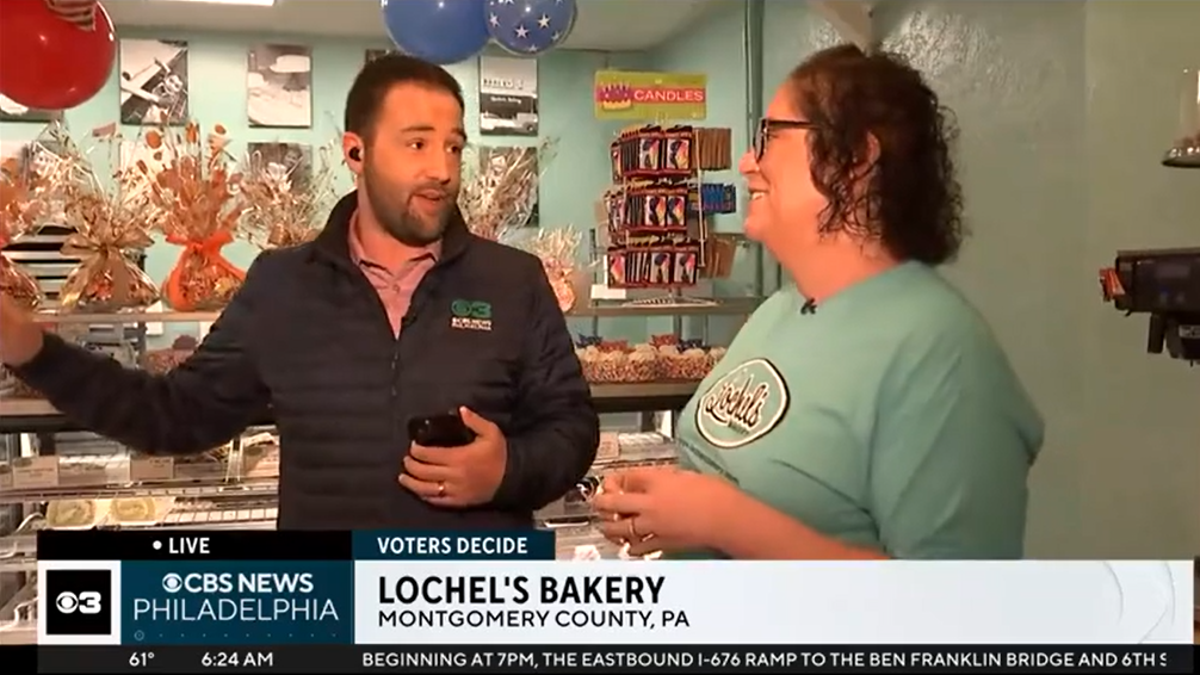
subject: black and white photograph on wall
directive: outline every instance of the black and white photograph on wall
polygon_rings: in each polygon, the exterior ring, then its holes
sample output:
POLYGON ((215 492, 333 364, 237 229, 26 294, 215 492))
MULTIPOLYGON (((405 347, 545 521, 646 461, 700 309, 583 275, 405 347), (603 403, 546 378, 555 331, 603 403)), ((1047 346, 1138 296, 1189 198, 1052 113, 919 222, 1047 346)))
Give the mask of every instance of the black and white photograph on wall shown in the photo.
POLYGON ((182 125, 189 119, 188 43, 184 41, 143 39, 121 39, 119 45, 120 122, 129 125, 182 125))
POLYGON ((251 171, 264 173, 292 191, 302 192, 310 188, 313 169, 311 146, 305 144, 277 142, 254 142, 246 145, 250 160, 251 171))
POLYGON ((312 50, 309 46, 297 45, 265 44, 249 49, 247 81, 248 116, 251 127, 282 128, 309 128, 312 124, 312 50))
POLYGON ((527 136, 538 136, 538 83, 537 60, 507 57, 481 56, 480 61, 480 93, 479 98, 480 130, 483 135, 527 136))
POLYGON ((32 175, 46 177, 54 173, 62 160, 63 146, 55 142, 0 140, 0 170, 7 174, 9 178, 14 180, 27 179, 32 175))
POLYGON ((364 65, 374 60, 375 59, 393 52, 393 50, 383 49, 366 49, 364 57, 364 65))
POLYGON ((0 93, 0 122, 22 122, 46 124, 57 119, 60 114, 56 111, 32 109, 20 104, 5 96, 0 93))

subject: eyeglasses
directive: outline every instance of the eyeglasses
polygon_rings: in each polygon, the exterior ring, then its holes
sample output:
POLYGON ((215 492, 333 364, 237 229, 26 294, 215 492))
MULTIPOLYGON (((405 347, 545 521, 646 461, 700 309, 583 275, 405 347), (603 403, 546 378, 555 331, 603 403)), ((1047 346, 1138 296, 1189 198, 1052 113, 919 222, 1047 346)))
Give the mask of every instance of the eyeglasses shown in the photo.
POLYGON ((762 158, 767 140, 775 133, 779 131, 799 129, 812 129, 818 127, 814 123, 806 121, 762 118, 755 137, 753 147, 756 161, 762 158))

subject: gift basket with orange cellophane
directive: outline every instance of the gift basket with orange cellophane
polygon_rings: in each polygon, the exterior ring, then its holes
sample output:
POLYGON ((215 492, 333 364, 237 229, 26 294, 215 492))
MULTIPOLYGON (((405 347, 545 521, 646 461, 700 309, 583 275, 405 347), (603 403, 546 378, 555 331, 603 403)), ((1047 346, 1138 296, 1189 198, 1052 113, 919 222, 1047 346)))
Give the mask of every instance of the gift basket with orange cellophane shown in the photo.
MULTIPOLYGON (((76 312, 108 312, 143 309, 158 301, 158 293, 152 280, 143 272, 134 260, 154 243, 148 231, 148 216, 140 191, 141 176, 133 169, 121 168, 111 171, 112 180, 104 181, 102 172, 90 159, 96 147, 84 152, 61 127, 55 131, 55 147, 63 148, 54 181, 61 195, 62 223, 73 230, 62 247, 62 255, 80 260, 59 289, 60 310, 76 312)), ((118 166, 120 136, 115 124, 93 130, 92 136, 110 148, 110 166, 118 166)))
POLYGON ((334 146, 330 145, 318 147, 316 161, 309 174, 309 167, 302 164, 287 166, 268 157, 260 150, 252 151, 245 159, 241 172, 242 180, 240 188, 245 204, 241 230, 245 238, 264 250, 293 247, 309 242, 316 237, 338 196, 334 187, 334 146))
POLYGON ((136 161, 136 167, 146 178, 146 200, 153 226, 164 235, 167 242, 183 248, 162 287, 162 296, 173 310, 183 312, 220 310, 228 303, 244 281, 245 273, 222 255, 222 249, 236 238, 246 206, 240 190, 241 175, 235 171, 233 159, 227 150, 228 139, 224 128, 217 124, 210 133, 204 135, 198 123, 190 122, 181 129, 155 129, 145 133, 143 143, 152 154, 154 162, 136 161))
MULTIPOLYGON (((33 161, 38 153, 45 152, 40 143, 34 142, 23 152, 22 156, 5 158, 0 165, 0 251, 25 234, 33 234, 51 212, 50 202, 52 182, 47 170, 33 161)), ((43 299, 40 287, 35 278, 6 256, 0 253, 0 292, 12 298, 23 308, 29 310, 36 309, 43 299)))

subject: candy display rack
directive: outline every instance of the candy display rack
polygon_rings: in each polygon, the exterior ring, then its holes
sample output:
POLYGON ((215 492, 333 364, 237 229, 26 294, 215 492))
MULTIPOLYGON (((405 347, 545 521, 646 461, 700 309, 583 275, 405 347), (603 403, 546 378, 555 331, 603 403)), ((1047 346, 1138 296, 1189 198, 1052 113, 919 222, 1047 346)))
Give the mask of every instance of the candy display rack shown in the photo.
MULTIPOLYGON (((737 192, 734 186, 711 181, 712 172, 728 171, 732 165, 732 132, 728 129, 676 125, 659 118, 654 123, 626 128, 608 146, 612 182, 596 206, 597 226, 591 231, 591 268, 599 272, 585 295, 587 302, 577 303, 570 316, 591 318, 590 331, 577 336, 577 353, 593 389, 617 397, 626 386, 674 398, 660 409, 679 409, 694 392, 697 384, 724 354, 724 347, 712 344, 711 318, 728 317, 745 320, 758 306, 763 292, 760 282, 749 297, 721 297, 718 288, 731 274, 735 252, 748 245, 742 237, 714 232, 713 216, 737 212, 737 192), (649 338, 636 345, 622 335, 602 335, 601 319, 620 317, 671 317, 671 331, 647 330, 649 338)), ((656 428, 655 420, 643 415, 641 429, 669 428, 669 423, 656 428)))
POLYGON ((630 306, 646 305, 709 306, 717 304, 713 299, 688 295, 715 266, 710 236, 711 214, 736 212, 736 191, 732 185, 704 182, 704 170, 727 170, 732 163, 729 130, 667 124, 663 119, 654 124, 624 129, 608 147, 613 185, 604 193, 598 211, 603 226, 593 237, 593 259, 602 259, 605 284, 610 289, 648 289, 661 294, 628 300, 630 306))

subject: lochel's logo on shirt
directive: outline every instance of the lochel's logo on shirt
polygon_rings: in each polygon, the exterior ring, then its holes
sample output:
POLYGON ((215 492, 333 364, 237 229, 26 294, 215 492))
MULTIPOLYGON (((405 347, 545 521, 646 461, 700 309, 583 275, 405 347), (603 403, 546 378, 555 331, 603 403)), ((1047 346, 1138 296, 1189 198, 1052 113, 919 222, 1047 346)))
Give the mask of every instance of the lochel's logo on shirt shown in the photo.
POLYGON ((491 303, 461 299, 456 299, 451 304, 451 327, 456 329, 480 331, 492 331, 492 307, 491 303))
POLYGON ((737 365, 714 383, 705 393, 696 408, 696 426, 703 438, 717 448, 732 449, 744 446, 766 435, 779 424, 787 410, 789 395, 786 383, 772 363, 765 359, 752 359, 737 365))

